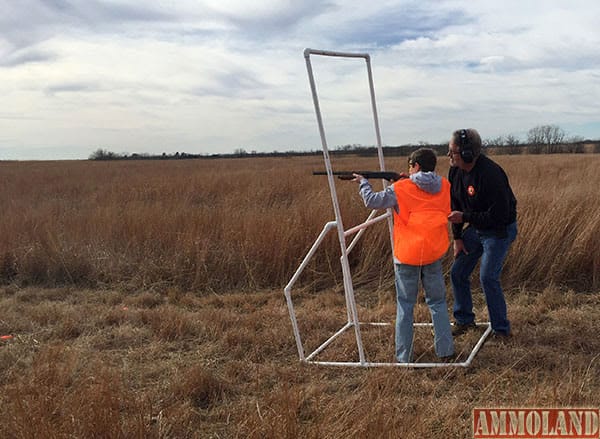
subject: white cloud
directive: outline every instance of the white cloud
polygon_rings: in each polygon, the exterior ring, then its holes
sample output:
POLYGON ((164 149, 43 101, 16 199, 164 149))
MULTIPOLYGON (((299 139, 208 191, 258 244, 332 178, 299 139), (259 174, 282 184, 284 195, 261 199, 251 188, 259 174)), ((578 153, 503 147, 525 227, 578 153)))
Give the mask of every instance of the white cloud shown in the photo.
MULTIPOLYGON (((306 1, 266 0, 257 4, 231 0, 133 2, 129 1, 24 0, 20 2, 4 2, 0 25, 0 90, 4 103, 0 118, 0 158, 84 158, 99 147, 121 152, 230 152, 239 147, 261 151, 321 148, 302 53, 304 47, 371 53, 383 141, 388 144, 444 140, 456 127, 476 126, 486 138, 509 133, 522 133, 538 123, 555 123, 569 127, 587 127, 586 136, 600 125, 594 104, 600 96, 600 35, 595 28, 600 5, 574 0, 565 7, 559 1, 468 2, 464 1, 423 2, 390 0, 376 4, 359 1, 306 1)), ((312 58, 330 145, 374 142, 364 61, 312 58)))

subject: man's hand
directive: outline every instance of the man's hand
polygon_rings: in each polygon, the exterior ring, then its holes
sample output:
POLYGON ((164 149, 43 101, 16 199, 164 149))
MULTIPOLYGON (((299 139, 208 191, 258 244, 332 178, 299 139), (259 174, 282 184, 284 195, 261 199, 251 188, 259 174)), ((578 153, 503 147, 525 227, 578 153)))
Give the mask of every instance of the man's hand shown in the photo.
POLYGON ((455 258, 461 253, 468 254, 468 252, 465 247, 462 239, 455 239, 453 245, 453 254, 455 258))
POLYGON ((464 223, 463 216, 463 212, 459 211, 453 211, 448 215, 448 219, 451 223, 458 224, 464 223))

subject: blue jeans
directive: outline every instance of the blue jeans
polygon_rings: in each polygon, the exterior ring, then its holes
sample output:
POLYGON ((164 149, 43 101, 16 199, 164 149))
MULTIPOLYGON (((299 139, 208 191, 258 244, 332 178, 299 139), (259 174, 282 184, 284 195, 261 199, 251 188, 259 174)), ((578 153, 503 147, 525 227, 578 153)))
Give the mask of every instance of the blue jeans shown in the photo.
POLYGON ((434 328, 434 344, 436 355, 440 357, 445 357, 454 354, 454 348, 448 311, 446 303, 446 291, 442 271, 441 259, 431 264, 422 266, 415 266, 403 264, 395 264, 395 279, 397 299, 396 327, 395 334, 396 357, 399 362, 411 362, 413 347, 413 312, 418 292, 419 280, 421 280, 425 291, 425 298, 431 314, 434 328))
POLYGON ((454 298, 454 318, 458 324, 468 324, 474 322, 475 318, 473 311, 470 277, 477 263, 481 258, 480 273, 480 281, 486 300, 490 322, 494 332, 505 334, 510 334, 510 323, 507 317, 507 309, 503 291, 500 282, 500 277, 504 261, 511 243, 515 240, 517 233, 517 227, 516 222, 507 226, 507 237, 501 238, 490 232, 478 231, 473 227, 467 227, 463 232, 463 242, 468 254, 460 253, 452 264, 451 275, 451 281, 454 298))

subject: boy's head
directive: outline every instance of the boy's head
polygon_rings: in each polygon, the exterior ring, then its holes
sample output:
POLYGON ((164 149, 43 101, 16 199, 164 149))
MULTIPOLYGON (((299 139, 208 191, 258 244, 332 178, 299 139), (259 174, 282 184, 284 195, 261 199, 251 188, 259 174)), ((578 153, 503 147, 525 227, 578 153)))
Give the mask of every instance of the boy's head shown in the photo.
POLYGON ((435 153, 432 149, 428 148, 419 148, 411 153, 408 160, 409 161, 409 165, 414 166, 415 163, 420 165, 420 171, 427 172, 434 171, 437 163, 437 158, 435 153))

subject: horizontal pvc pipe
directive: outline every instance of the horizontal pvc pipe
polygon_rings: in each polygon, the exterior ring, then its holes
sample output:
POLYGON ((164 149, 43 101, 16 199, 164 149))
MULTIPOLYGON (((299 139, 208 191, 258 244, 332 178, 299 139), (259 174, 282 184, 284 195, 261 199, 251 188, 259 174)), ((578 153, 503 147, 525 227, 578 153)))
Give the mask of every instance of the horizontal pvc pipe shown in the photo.
POLYGON ((307 48, 304 51, 304 57, 307 58, 312 54, 314 55, 329 56, 337 57, 360 58, 364 58, 370 61, 370 55, 366 53, 352 53, 332 51, 322 50, 318 50, 307 48))
MULTIPOLYGON (((367 228, 362 228, 356 235, 353 239, 350 244, 347 248, 347 254, 349 254, 357 243, 360 238, 366 229, 367 228)), ((376 210, 372 210, 367 218, 366 222, 370 220, 375 216, 377 212, 376 210)), ((348 235, 344 234, 345 238, 348 235)))
POLYGON ((377 217, 366 221, 356 226, 346 230, 344 233, 344 236, 349 236, 353 234, 362 229, 369 227, 369 226, 387 218, 392 214, 388 212, 377 217))
POLYGON ((367 362, 363 363, 357 362, 346 362, 324 361, 307 361, 305 362, 312 364, 324 366, 356 367, 393 367, 416 368, 434 368, 457 367, 468 367, 469 363, 399 363, 389 362, 385 363, 381 362, 367 362))

